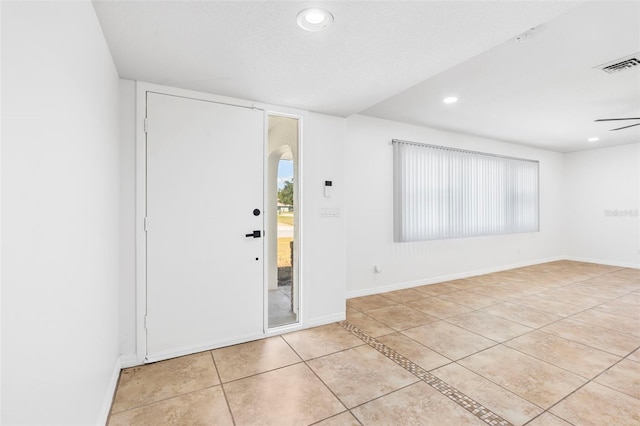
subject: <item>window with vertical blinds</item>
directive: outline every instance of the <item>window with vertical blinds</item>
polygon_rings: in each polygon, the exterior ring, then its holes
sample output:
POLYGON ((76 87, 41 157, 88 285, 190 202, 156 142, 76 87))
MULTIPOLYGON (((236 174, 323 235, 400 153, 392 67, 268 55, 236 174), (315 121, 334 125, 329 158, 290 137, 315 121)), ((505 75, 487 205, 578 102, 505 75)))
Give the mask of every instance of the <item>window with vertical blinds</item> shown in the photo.
POLYGON ((394 241, 401 242, 431 240, 526 232, 535 232, 539 230, 539 161, 514 158, 444 147, 397 140, 393 140, 394 158, 394 241))

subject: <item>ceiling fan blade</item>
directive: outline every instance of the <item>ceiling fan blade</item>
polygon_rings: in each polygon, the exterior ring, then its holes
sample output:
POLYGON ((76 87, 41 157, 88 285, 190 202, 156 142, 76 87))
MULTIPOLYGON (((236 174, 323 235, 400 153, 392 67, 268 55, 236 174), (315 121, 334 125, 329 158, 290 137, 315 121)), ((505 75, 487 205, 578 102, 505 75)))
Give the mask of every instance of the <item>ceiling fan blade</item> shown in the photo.
POLYGON ((629 120, 640 120, 640 118, 611 118, 609 119, 598 119, 594 120, 595 122, 608 121, 612 121, 629 120))
POLYGON ((623 129, 636 126, 640 126, 640 123, 636 123, 638 124, 633 124, 631 125, 618 128, 612 129, 609 131, 614 131, 623 129))

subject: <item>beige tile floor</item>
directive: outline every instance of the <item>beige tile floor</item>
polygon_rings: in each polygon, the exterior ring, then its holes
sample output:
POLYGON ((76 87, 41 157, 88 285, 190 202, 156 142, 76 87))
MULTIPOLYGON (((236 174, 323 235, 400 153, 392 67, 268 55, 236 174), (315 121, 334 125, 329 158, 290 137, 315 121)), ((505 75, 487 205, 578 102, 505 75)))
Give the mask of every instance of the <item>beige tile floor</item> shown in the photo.
POLYGON ((496 421, 504 425, 640 425, 640 271, 571 261, 560 261, 480 276, 347 300, 347 323, 330 325, 123 370, 110 414, 109 425, 481 425, 496 421))

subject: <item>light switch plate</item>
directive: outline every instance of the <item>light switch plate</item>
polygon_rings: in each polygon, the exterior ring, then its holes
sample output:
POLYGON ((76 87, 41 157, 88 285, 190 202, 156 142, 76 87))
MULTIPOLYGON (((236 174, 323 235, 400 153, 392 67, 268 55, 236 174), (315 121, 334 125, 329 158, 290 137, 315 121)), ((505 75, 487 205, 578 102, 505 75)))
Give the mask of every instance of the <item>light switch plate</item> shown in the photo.
POLYGON ((320 216, 323 217, 340 217, 340 208, 338 207, 322 207, 324 208, 320 208, 320 216))

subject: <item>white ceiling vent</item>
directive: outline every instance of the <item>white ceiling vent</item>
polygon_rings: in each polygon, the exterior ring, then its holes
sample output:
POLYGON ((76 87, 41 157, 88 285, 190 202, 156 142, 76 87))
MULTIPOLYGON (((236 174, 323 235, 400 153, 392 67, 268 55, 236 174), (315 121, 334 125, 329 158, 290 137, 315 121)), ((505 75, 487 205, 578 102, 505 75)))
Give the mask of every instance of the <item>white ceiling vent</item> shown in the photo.
POLYGON ((640 51, 638 53, 603 64, 596 67, 609 74, 613 74, 621 72, 635 67, 640 66, 640 51))

